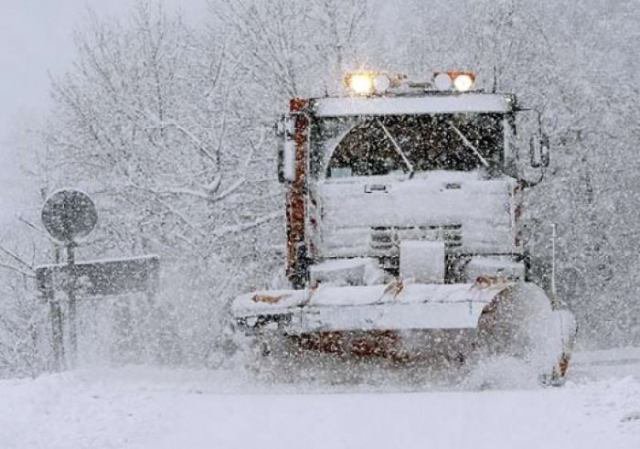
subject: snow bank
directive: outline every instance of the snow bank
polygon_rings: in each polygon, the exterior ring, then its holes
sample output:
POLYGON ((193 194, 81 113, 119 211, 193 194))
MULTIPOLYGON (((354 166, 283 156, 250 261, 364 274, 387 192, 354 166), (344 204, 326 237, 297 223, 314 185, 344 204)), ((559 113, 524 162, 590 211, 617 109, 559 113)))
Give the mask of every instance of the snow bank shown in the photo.
POLYGON ((640 383, 637 377, 569 383, 563 388, 498 391, 472 391, 370 394, 273 394, 283 392, 276 386, 259 386, 235 373, 130 368, 104 371, 92 370, 44 376, 35 380, 0 381, 0 448, 18 449, 189 448, 347 448, 359 447, 374 448, 509 448, 606 448, 629 449, 640 447, 640 420, 634 419, 640 410, 640 383))

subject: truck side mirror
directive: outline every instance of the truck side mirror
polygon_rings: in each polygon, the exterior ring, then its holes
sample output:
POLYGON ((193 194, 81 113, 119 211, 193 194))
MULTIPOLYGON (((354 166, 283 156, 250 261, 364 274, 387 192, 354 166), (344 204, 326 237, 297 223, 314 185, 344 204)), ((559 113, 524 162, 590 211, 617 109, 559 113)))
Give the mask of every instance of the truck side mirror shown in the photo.
POLYGON ((545 168, 549 166, 550 162, 550 140, 548 135, 544 133, 541 133, 540 146, 541 144, 541 163, 545 168))
POLYGON ((541 133, 537 136, 531 136, 529 144, 530 156, 530 163, 532 167, 536 168, 549 166, 550 160, 549 138, 545 133, 541 133))
POLYGON ((295 179, 296 160, 295 127, 294 118, 288 115, 283 115, 278 121, 275 126, 275 130, 278 141, 278 179, 280 183, 291 182, 295 179))

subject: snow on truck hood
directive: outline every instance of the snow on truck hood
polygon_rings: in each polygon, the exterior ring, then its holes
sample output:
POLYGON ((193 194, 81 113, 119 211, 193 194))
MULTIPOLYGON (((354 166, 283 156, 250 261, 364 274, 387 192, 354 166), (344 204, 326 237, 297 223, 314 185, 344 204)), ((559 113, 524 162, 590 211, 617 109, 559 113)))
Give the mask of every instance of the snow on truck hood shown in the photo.
POLYGON ((453 175, 440 177, 433 175, 403 181, 384 176, 348 178, 344 179, 334 178, 318 183, 317 190, 324 209, 324 221, 327 226, 337 227, 371 225, 377 226, 423 224, 430 221, 436 224, 474 220, 483 220, 497 225, 510 226, 509 208, 505 207, 515 186, 511 179, 480 180, 471 176, 453 175), (379 186, 385 190, 380 194, 366 192, 366 187, 379 186))
POLYGON ((414 97, 376 97, 370 98, 349 97, 313 99, 313 112, 316 117, 331 117, 369 115, 392 115, 415 114, 448 113, 505 113, 512 110, 514 103, 510 95, 500 94, 467 93, 463 94, 437 95, 426 95, 414 97))
POLYGON ((422 227, 450 225, 459 227, 459 251, 470 253, 508 253, 515 252, 512 222, 511 196, 516 184, 512 178, 481 180, 476 172, 430 172, 418 174, 412 179, 396 179, 392 176, 381 176, 325 179, 316 185, 317 201, 322 211, 319 236, 314 243, 320 255, 326 258, 365 256, 373 257, 377 256, 370 246, 372 227, 422 227), (367 185, 379 185, 384 187, 384 193, 366 193, 367 185))

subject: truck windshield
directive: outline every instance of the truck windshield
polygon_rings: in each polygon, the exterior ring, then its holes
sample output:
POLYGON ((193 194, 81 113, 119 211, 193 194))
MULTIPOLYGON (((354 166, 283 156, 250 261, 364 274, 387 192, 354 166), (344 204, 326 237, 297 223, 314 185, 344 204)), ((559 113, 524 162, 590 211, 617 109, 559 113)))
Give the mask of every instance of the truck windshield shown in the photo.
POLYGON ((336 129, 348 130, 337 144, 326 166, 326 177, 370 176, 390 174, 396 172, 402 173, 439 170, 471 171, 484 166, 490 173, 500 171, 503 157, 503 132, 502 117, 498 114, 442 114, 440 115, 406 116, 394 116, 361 118, 355 123, 346 119, 334 119, 322 125, 326 134, 334 134, 336 129), (334 127, 334 133, 329 129, 334 127))

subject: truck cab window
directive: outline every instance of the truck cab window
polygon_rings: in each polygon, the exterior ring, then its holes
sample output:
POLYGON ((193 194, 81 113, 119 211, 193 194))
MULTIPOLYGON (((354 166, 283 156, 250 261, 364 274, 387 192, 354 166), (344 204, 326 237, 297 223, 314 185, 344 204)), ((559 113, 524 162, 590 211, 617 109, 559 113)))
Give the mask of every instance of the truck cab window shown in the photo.
POLYGON ((502 164, 503 130, 502 116, 492 114, 442 114, 435 116, 424 115, 414 116, 368 118, 351 129, 337 145, 328 164, 327 177, 362 176, 384 175, 396 172, 407 172, 408 166, 402 155, 407 158, 416 172, 439 170, 472 171, 488 163, 490 172, 500 169, 502 164))

